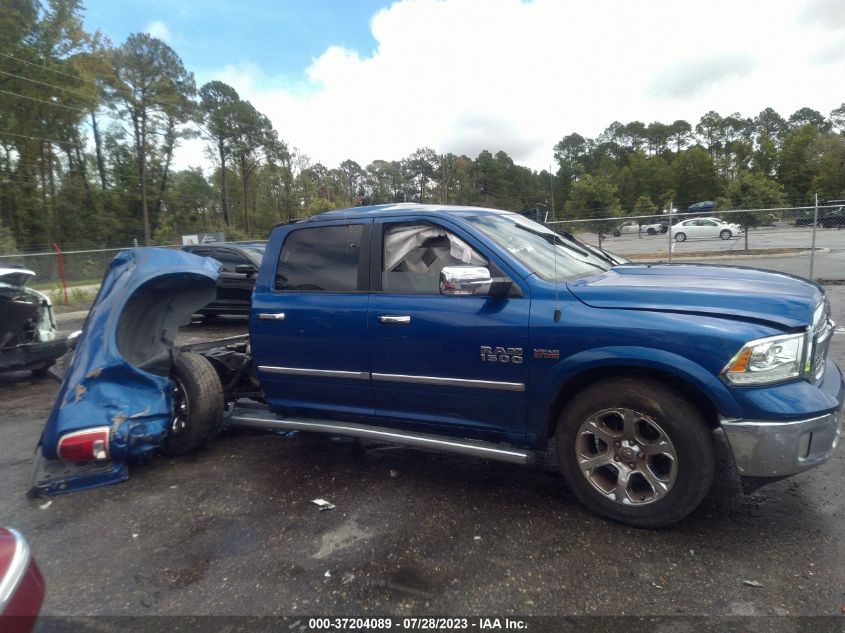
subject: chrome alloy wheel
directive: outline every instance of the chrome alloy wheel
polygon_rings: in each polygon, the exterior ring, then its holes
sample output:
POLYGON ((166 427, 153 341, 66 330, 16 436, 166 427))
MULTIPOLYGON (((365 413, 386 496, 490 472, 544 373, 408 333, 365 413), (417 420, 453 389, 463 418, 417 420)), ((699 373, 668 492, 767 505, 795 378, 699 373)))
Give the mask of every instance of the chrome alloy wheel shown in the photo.
POLYGON ((174 387, 172 393, 173 403, 171 421, 171 433, 177 435, 184 431, 187 426, 189 411, 189 407, 187 397, 184 386, 180 380, 173 377, 174 387))
POLYGON ((624 505, 642 505, 652 503, 666 496, 674 484, 677 473, 677 455, 673 444, 666 433, 650 416, 625 408, 610 408, 598 412, 588 417, 580 426, 576 439, 575 448, 577 461, 583 475, 594 488, 608 499, 624 505))

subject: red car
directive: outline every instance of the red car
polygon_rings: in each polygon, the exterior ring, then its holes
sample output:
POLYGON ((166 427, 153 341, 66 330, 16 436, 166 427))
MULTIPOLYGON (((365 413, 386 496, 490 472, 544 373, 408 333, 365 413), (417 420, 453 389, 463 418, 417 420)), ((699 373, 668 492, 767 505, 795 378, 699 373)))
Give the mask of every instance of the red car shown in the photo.
POLYGON ((25 539, 14 529, 0 528, 0 631, 12 633, 29 633, 33 628, 45 595, 45 587, 43 578, 34 559, 32 558, 29 546, 25 539))

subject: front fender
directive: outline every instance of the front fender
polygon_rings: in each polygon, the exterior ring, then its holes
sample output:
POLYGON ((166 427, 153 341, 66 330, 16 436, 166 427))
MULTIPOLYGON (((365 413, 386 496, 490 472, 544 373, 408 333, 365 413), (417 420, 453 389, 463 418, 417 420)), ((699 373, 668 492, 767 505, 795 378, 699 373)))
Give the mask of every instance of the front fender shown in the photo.
POLYGON ((613 346, 582 351, 561 360, 545 372, 538 384, 531 406, 531 413, 529 417, 528 441, 531 446, 542 447, 547 443, 548 431, 548 412, 560 390, 585 372, 602 368, 614 369, 635 367, 648 369, 676 376, 700 390, 710 401, 718 412, 725 417, 742 417, 741 408, 727 387, 715 376, 697 363, 677 354, 657 349, 633 346, 613 346))

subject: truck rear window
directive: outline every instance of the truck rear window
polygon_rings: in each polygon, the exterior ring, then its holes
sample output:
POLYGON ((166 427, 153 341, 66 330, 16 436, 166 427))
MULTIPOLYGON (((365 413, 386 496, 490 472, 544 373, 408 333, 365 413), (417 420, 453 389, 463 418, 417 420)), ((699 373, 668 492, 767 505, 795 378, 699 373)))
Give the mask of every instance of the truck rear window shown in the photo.
POLYGON ((286 238, 282 247, 276 273, 275 289, 285 291, 308 291, 353 292, 357 290, 361 239, 364 225, 360 225, 330 226, 298 229, 291 232, 286 238))

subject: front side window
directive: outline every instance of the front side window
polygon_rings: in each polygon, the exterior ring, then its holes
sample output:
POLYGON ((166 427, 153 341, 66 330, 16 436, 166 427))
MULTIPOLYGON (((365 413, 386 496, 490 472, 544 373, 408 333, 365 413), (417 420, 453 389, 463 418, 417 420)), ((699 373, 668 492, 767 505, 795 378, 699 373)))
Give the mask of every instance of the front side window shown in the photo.
POLYGON ((382 289, 387 292, 403 294, 439 294, 439 279, 441 270, 446 266, 461 265, 488 266, 487 259, 461 239, 446 229, 429 223, 391 224, 384 231, 382 262, 382 289))
POLYGON ((277 268, 275 290, 298 291, 352 292, 358 290, 358 275, 363 225, 352 225, 313 227, 294 230, 286 238, 282 247, 277 268))

